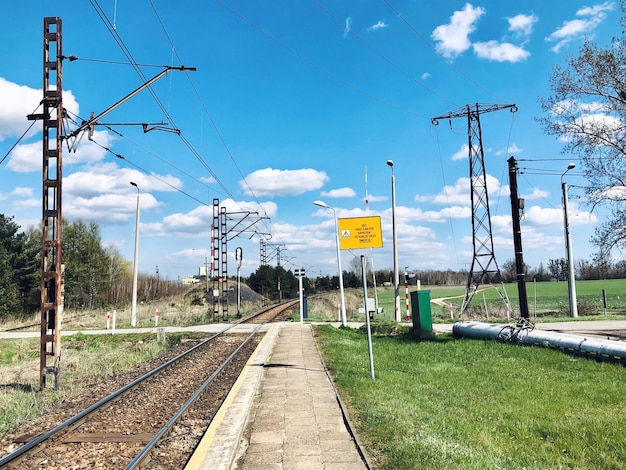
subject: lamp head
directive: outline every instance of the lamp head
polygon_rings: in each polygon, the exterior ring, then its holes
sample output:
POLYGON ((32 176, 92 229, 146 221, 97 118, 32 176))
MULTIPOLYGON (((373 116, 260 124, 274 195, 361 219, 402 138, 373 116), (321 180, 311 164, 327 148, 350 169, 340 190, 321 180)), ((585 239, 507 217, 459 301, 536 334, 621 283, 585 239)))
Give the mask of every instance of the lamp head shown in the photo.
POLYGON ((393 160, 387 160, 386 164, 387 162, 387 166, 388 165, 393 168, 394 164, 393 160))
POLYGON ((576 166, 576 164, 574 163, 570 163, 567 168, 569 170, 574 169, 576 166))
POLYGON ((331 208, 326 203, 320 200, 317 200, 313 202, 313 204, 318 206, 326 208, 331 208))
POLYGON ((131 181, 130 184, 131 185, 137 188, 138 188, 138 185, 134 182, 131 181))

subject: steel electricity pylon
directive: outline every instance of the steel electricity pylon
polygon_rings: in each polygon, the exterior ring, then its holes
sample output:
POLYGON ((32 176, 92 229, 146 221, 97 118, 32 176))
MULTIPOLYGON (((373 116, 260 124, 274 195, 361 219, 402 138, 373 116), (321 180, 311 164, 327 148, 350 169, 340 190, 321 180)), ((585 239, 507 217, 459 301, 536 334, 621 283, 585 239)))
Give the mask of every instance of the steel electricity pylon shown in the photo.
MULTIPOLYGON (((516 112, 517 108, 515 104, 483 104, 477 103, 473 105, 466 105, 449 113, 432 118, 431 122, 436 126, 440 120, 463 117, 467 118, 470 174, 473 242, 473 257, 467 281, 465 294, 461 309, 461 315, 471 301, 480 284, 487 282, 494 284, 502 284, 501 274, 494 255, 492 229, 489 204, 480 119, 480 114, 506 109, 516 112)), ((505 302, 508 310, 510 305, 504 289, 500 294, 505 302)))

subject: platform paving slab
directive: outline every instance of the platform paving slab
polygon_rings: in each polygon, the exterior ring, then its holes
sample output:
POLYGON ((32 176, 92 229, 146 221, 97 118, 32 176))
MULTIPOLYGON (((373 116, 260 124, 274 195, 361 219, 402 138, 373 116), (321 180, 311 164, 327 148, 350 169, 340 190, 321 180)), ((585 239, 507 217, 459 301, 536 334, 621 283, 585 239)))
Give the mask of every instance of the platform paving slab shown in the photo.
POLYGON ((241 385, 236 393, 248 397, 231 400, 249 405, 244 417, 238 410, 240 423, 235 425, 234 418, 227 420, 228 410, 222 413, 221 424, 212 424, 198 450, 188 464, 187 469, 257 470, 261 469, 300 470, 359 470, 367 468, 361 458, 354 441, 346 426, 333 386, 327 375, 313 336, 311 325, 298 323, 283 323, 271 328, 244 372, 248 375, 260 375, 256 379, 240 378, 246 385, 241 385), (228 438, 221 437, 222 433, 229 434, 228 438), (233 448, 233 441, 236 437, 237 443, 233 448))

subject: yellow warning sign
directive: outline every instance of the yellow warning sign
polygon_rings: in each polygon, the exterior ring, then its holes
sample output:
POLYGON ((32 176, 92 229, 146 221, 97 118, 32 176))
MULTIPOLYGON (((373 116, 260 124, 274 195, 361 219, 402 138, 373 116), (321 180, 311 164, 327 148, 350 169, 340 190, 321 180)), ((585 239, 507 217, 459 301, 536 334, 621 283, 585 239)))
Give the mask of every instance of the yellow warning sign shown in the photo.
POLYGON ((340 247, 341 250, 371 248, 379 248, 383 246, 381 223, 380 216, 370 216, 366 217, 344 218, 338 219, 340 247))

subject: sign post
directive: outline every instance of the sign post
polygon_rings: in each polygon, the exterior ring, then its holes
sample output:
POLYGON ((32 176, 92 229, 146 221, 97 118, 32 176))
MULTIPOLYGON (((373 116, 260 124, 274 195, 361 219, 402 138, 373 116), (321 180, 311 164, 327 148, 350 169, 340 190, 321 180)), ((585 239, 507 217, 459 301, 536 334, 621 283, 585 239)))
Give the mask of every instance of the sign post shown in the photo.
MULTIPOLYGON (((363 217, 338 219, 338 225, 340 246, 341 250, 379 248, 383 246, 381 223, 380 216, 369 216, 363 217)), ((375 379, 371 332, 371 328, 368 309, 367 293, 366 263, 365 258, 362 254, 361 257, 362 275, 364 302, 364 310, 366 322, 368 341, 368 348, 370 364, 370 374, 372 379, 375 379)))

